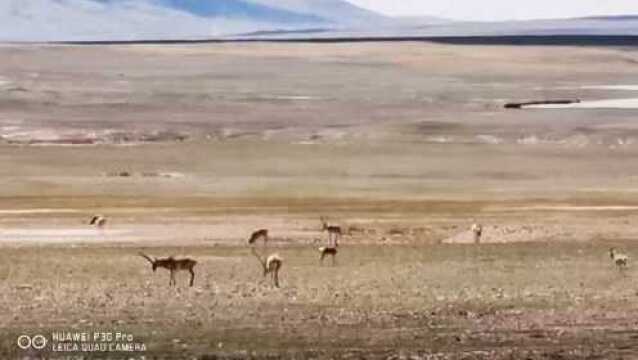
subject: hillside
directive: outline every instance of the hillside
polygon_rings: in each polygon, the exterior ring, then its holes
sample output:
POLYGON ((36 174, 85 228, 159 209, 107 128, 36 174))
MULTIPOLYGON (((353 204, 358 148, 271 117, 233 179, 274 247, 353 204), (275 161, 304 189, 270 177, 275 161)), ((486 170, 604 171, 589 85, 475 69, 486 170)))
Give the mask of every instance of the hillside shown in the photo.
POLYGON ((356 7, 342 0, 209 0, 5 0, 0 3, 0 41, 63 41, 191 39, 209 38, 224 35, 277 29, 294 30, 322 27, 337 29, 355 24, 360 26, 384 19, 381 15, 356 7))

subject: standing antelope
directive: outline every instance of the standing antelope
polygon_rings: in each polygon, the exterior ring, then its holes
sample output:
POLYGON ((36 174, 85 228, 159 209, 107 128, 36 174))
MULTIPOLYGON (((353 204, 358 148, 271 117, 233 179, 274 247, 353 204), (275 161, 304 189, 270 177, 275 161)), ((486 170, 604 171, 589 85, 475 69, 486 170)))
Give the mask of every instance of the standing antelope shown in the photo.
POLYGON ((625 254, 617 252, 615 248, 610 248, 609 253, 610 253, 610 257, 617 267, 618 267, 619 271, 625 270, 628 264, 629 257, 625 254))
POLYGON ((151 263, 154 273, 158 267, 164 268, 170 271, 170 275, 169 286, 176 285, 175 273, 179 271, 187 271, 191 274, 190 283, 191 288, 194 282, 195 274, 193 268, 198 263, 194 260, 188 258, 182 259, 175 259, 171 256, 172 257, 158 259, 156 258, 151 258, 143 253, 138 254, 146 259, 151 263))
POLYGON ((329 241, 330 245, 329 246, 334 248, 338 247, 338 242, 341 238, 342 234, 342 231, 340 226, 336 226, 330 225, 326 222, 324 217, 320 217, 320 221, 322 222, 322 231, 327 231, 329 236, 329 241))
POLYGON ((331 255, 332 257, 332 264, 334 267, 335 263, 335 258, 337 254, 337 248, 335 247, 321 247, 318 249, 321 255, 320 256, 320 263, 323 264, 323 261, 326 255, 331 255))
POLYGON ((107 220, 104 216, 100 215, 94 215, 91 219, 89 223, 89 225, 93 225, 97 227, 98 228, 103 228, 105 225, 107 221, 107 220))
POLYGON ((268 230, 266 229, 259 229, 261 230, 254 231, 251 235, 248 241, 249 244, 253 244, 260 239, 262 239, 265 247, 266 243, 267 245, 268 237, 268 230))
POLYGON ((278 274, 283 264, 283 259, 277 254, 272 254, 264 261, 262 257, 258 254, 254 247, 250 249, 262 266, 264 278, 270 273, 274 284, 278 289, 279 285, 279 279, 278 274))
POLYGON ((474 237, 474 241, 476 244, 480 243, 480 241, 482 234, 483 230, 482 225, 478 223, 474 223, 471 227, 471 231, 473 232, 474 237))

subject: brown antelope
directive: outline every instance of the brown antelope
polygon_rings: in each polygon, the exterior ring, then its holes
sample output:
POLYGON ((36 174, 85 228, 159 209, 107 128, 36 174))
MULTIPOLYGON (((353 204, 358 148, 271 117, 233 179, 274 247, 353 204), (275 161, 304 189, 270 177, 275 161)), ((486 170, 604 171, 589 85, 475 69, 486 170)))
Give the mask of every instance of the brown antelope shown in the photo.
POLYGON ((279 287, 279 281, 278 274, 283 264, 283 259, 277 254, 272 254, 264 261, 262 257, 258 254, 255 248, 251 248, 252 253, 253 253, 260 263, 263 269, 263 274, 265 278, 270 273, 275 287, 279 287))
POLYGON ((265 247, 266 243, 267 245, 268 237, 268 230, 266 229, 259 229, 261 230, 254 231, 251 235, 248 241, 248 243, 252 245, 253 244, 260 239, 262 239, 265 247))
POLYGON ((172 256, 167 258, 162 258, 158 259, 156 258, 152 258, 140 252, 139 255, 143 257, 149 261, 152 266, 152 270, 155 272, 158 267, 166 269, 170 271, 170 275, 169 286, 176 285, 175 273, 179 271, 187 271, 191 274, 190 283, 191 288, 194 282, 195 274, 193 269, 197 263, 196 261, 188 258, 180 259, 174 259, 172 256))
POLYGON ((323 259, 324 261, 325 256, 330 255, 332 256, 332 264, 334 267, 335 263, 335 258, 337 254, 337 248, 335 247, 321 247, 318 249, 321 255, 320 256, 320 263, 323 264, 323 259))
POLYGON ((342 231, 340 226, 336 226, 330 225, 326 222, 324 217, 321 217, 320 219, 322 223, 322 231, 327 231, 329 236, 329 239, 330 247, 338 247, 338 243, 341 238, 342 234, 342 231))
POLYGON ((474 241, 476 244, 480 243, 480 241, 482 234, 483 230, 482 225, 478 223, 474 223, 471 227, 471 230, 474 236, 474 241))
POLYGON ((619 271, 625 270, 628 264, 629 258, 626 254, 624 254, 617 252, 615 248, 611 248, 609 251, 610 255, 610 257, 616 266, 618 267, 619 271))
POLYGON ((93 225, 97 227, 98 228, 103 228, 105 225, 107 221, 107 220, 104 216, 100 215, 96 215, 92 217, 89 223, 89 225, 93 225))

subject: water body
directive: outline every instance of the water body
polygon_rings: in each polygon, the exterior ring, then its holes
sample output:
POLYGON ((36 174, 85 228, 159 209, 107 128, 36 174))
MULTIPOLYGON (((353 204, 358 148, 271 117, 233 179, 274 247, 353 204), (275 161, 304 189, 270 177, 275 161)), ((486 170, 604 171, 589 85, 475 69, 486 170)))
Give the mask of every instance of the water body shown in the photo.
MULTIPOLYGON (((564 104, 553 104, 531 105, 523 106, 523 108, 532 109, 638 109, 638 98, 623 98, 621 99, 612 99, 598 100, 582 101, 578 103, 564 104)), ((591 90, 627 91, 638 91, 638 85, 628 84, 624 85, 590 85, 577 87, 580 89, 591 90)))
POLYGON ((626 98, 624 99, 594 100, 590 101, 583 101, 579 103, 563 104, 555 104, 533 105, 524 106, 521 108, 530 109, 638 109, 638 98, 626 98))

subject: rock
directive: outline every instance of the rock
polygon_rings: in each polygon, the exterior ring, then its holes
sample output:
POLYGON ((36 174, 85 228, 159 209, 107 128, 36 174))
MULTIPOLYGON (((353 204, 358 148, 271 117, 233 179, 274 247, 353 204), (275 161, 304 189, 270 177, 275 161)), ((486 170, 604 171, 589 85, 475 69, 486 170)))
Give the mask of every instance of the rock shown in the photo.
POLYGON ((527 102, 509 103, 505 104, 503 108, 510 109, 521 109, 527 106, 540 105, 563 105, 576 103, 580 103, 580 99, 566 99, 564 100, 551 100, 531 101, 527 102))

